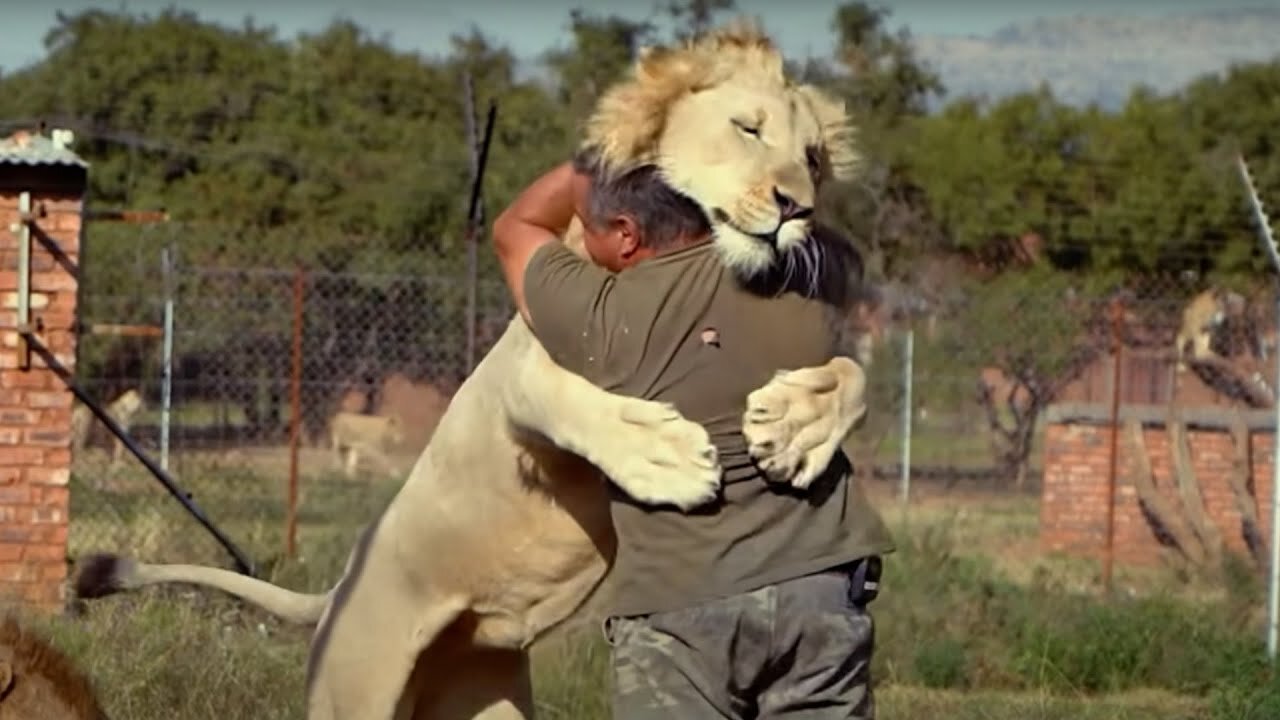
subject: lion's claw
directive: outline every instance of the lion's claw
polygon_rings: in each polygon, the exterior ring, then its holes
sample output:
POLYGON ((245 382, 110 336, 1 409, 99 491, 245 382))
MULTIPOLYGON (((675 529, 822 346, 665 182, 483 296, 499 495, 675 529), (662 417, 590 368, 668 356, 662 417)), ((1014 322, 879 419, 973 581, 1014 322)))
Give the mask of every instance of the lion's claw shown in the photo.
POLYGON ((685 511, 716 499, 721 483, 718 453, 704 427, 685 419, 671 404, 636 400, 624 406, 620 416, 623 425, 610 439, 610 446, 600 452, 598 464, 611 480, 633 498, 647 504, 671 504, 685 511))
POLYGON ((748 407, 743 417, 743 432, 748 444, 748 452, 769 480, 789 484, 799 489, 807 488, 827 467, 852 427, 865 413, 864 396, 865 378, 860 367, 846 359, 838 359, 825 366, 778 373, 770 383, 748 395, 748 407))

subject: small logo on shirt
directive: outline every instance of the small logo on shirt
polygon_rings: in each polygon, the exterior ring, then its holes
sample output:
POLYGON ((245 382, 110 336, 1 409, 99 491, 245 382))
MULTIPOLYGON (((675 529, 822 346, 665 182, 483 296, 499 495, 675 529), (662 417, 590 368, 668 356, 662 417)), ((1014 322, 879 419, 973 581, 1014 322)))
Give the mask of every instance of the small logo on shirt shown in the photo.
POLYGON ((720 347, 720 336, 718 330, 709 327, 702 330, 700 334, 700 339, 705 346, 720 347))

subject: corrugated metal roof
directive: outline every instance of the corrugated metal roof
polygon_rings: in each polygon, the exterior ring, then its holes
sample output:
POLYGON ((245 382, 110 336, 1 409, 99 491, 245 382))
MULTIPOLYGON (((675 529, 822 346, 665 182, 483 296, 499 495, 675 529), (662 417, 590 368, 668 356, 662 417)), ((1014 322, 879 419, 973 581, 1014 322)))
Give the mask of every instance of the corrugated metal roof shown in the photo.
POLYGON ((71 142, 73 137, 69 130, 53 130, 53 138, 21 131, 0 141, 0 164, 13 164, 39 166, 54 165, 88 167, 88 163, 65 146, 71 142))

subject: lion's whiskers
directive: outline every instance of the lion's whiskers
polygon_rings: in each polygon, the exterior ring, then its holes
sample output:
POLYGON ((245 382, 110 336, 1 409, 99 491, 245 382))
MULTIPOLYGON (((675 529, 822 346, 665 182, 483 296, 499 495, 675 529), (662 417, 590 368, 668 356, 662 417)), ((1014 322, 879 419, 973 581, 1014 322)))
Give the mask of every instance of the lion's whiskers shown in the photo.
POLYGON ((821 242, 813 242, 813 253, 814 257, 811 275, 811 291, 815 297, 818 295, 821 284, 821 275, 825 260, 825 250, 821 242))
POLYGON ((784 276, 783 281, 779 286, 777 291, 774 297, 780 296, 789 287, 795 266, 795 258, 793 252, 789 252, 784 255, 784 276))

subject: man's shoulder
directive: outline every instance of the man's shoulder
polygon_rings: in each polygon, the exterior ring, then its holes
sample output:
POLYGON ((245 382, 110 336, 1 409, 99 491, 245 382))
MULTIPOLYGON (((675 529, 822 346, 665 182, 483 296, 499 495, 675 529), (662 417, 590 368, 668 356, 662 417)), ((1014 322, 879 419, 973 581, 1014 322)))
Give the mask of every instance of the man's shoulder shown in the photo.
POLYGON ((607 292, 610 276, 608 272, 581 258, 559 241, 546 244, 534 251, 524 270, 524 297, 532 330, 543 346, 559 364, 575 372, 579 370, 584 356, 583 332, 601 305, 600 298, 607 292))
POLYGON ((524 277, 526 300, 535 295, 550 301, 567 294, 574 296, 595 293, 612 275, 606 270, 581 257, 562 242, 549 242, 535 250, 524 269, 524 277))
POLYGON ((530 257, 525 269, 526 277, 559 267, 575 265, 579 263, 586 264, 588 263, 577 255, 562 242, 547 242, 536 249, 530 257))

